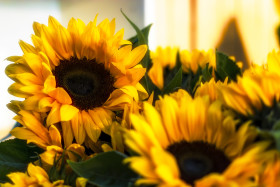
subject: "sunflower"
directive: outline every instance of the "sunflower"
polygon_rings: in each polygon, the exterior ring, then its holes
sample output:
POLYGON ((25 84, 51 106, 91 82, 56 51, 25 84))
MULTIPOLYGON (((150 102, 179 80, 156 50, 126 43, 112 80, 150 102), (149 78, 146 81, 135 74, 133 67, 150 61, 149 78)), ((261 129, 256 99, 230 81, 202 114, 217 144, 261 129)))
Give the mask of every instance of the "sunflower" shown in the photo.
POLYGON ((225 85, 221 86, 221 96, 224 101, 228 106, 236 111, 241 114, 247 116, 255 114, 254 110, 260 110, 264 107, 272 107, 275 103, 279 101, 280 97, 280 88, 279 84, 280 78, 280 53, 273 52, 269 53, 267 59, 267 64, 260 66, 252 63, 251 67, 244 72, 242 77, 238 77, 237 82, 232 82, 227 86, 225 85))
MULTIPOLYGON (((1 184, 1 186, 6 187, 11 187, 15 186, 28 187, 38 186, 47 187, 70 187, 69 185, 65 185, 63 180, 57 180, 52 182, 49 177, 46 171, 42 168, 38 166, 36 166, 31 163, 28 165, 26 173, 19 172, 15 172, 8 174, 8 176, 12 183, 8 183, 1 184)), ((85 187, 87 182, 87 179, 80 177, 79 176, 76 180, 76 187, 85 187)))
POLYGON ((177 55, 178 49, 176 48, 168 47, 164 48, 160 47, 157 47, 156 51, 151 51, 150 54, 151 59, 153 64, 151 68, 148 73, 149 76, 154 85, 155 85, 160 89, 162 90, 164 86, 164 72, 165 68, 168 68, 170 70, 174 68, 176 64, 177 55))
POLYGON ((227 85, 221 86, 221 96, 227 106, 237 111, 237 112, 246 116, 254 114, 254 109, 261 110, 264 105, 271 108, 275 100, 279 102, 280 87, 279 83, 280 79, 279 75, 271 73, 265 70, 259 73, 253 73, 249 70, 245 71, 242 77, 238 77, 237 82, 232 82, 227 85))
POLYGON ((210 95, 209 96, 209 97, 212 102, 218 99, 219 97, 219 89, 220 85, 226 85, 228 80, 227 79, 223 82, 219 81, 216 82, 214 78, 212 78, 209 82, 201 83, 201 84, 197 89, 195 93, 195 97, 198 96, 210 95))
POLYGON ((61 135, 60 130, 56 125, 50 125, 48 124, 44 125, 46 117, 45 113, 34 112, 22 110, 20 110, 17 115, 13 118, 23 126, 14 128, 11 132, 12 135, 19 139, 27 140, 27 143, 33 143, 45 150, 40 156, 41 160, 46 164, 50 166, 54 164, 55 158, 59 158, 64 152, 67 158, 73 161, 77 161, 81 159, 85 159, 88 157, 85 153, 85 148, 79 144, 67 142, 65 144, 61 135))
POLYGON ((23 52, 23 56, 13 56, 8 58, 8 60, 14 62, 6 67, 6 74, 16 82, 9 87, 10 94, 26 99, 22 102, 23 109, 42 112, 48 112, 47 123, 51 125, 61 122, 63 134, 67 138, 67 142, 72 142, 74 137, 78 144, 82 144, 87 138, 96 143, 102 131, 109 134, 112 120, 115 116, 114 111, 123 110, 124 106, 131 103, 133 99, 139 101, 138 91, 142 95, 147 95, 146 91, 138 81, 144 76, 146 70, 139 63, 144 56, 147 50, 147 45, 140 45, 132 50, 132 46, 130 42, 123 39, 124 30, 120 30, 115 35, 115 20, 109 21, 107 18, 97 25, 97 17, 86 25, 81 20, 72 18, 69 23, 67 28, 63 27, 55 18, 49 17, 48 26, 34 22, 33 28, 35 33, 32 37, 33 46, 22 41, 19 43, 23 52))
POLYGON ((276 187, 280 186, 280 153, 278 152, 274 152, 273 156, 275 156, 271 159, 269 159, 264 170, 259 177, 259 182, 260 186, 269 187, 276 187))
POLYGON ((52 182, 50 180, 48 175, 44 169, 38 166, 36 166, 31 163, 30 163, 27 168, 27 173, 16 172, 8 174, 9 179, 11 180, 13 184, 9 183, 1 184, 1 186, 6 187, 20 186, 23 187, 36 186, 49 187, 62 186, 66 186, 68 185, 64 185, 64 181, 63 180, 59 180, 52 182))
POLYGON ((216 57, 215 52, 211 49, 207 51, 207 52, 203 50, 195 50, 191 51, 185 50, 180 51, 180 60, 182 64, 182 67, 183 71, 187 73, 192 72, 195 74, 200 66, 201 69, 205 67, 207 63, 209 63, 209 67, 216 67, 216 57))
POLYGON ((279 75, 280 75, 280 51, 277 52, 274 50, 268 54, 267 59, 267 63, 266 68, 269 70, 267 71, 273 72, 279 75))
POLYGON ((246 121, 250 120, 253 122, 252 124, 258 127, 262 130, 269 131, 277 128, 277 125, 279 121, 280 95, 280 87, 279 83, 280 79, 280 72, 279 74, 280 66, 280 53, 273 52, 268 54, 268 60, 266 65, 260 66, 253 64, 252 63, 251 67, 244 72, 242 77, 238 77, 236 82, 232 82, 227 85, 221 85, 219 90, 220 90, 219 96, 223 101, 226 106, 231 109, 236 113, 236 117, 242 121, 246 121))
POLYGON ((85 159, 88 157, 85 153, 85 147, 77 143, 67 142, 67 136, 61 137, 61 128, 58 124, 54 125, 49 125, 46 121, 47 114, 43 112, 39 112, 22 110, 19 108, 20 102, 15 101, 8 104, 8 107, 12 110, 17 114, 14 119, 23 126, 14 128, 10 133, 15 137, 19 139, 25 140, 29 143, 33 143, 44 150, 40 157, 44 164, 46 164, 49 166, 53 165, 55 158, 59 158, 64 152, 64 154, 68 160, 69 159, 73 161, 77 161, 81 159, 85 159))
POLYGON ((157 102, 157 106, 158 110, 148 103, 144 103, 144 116, 131 114, 131 120, 135 130, 127 130, 125 134, 125 141, 127 146, 139 155, 126 158, 126 162, 130 163, 130 167, 143 177, 137 180, 136 184, 155 184, 159 186, 204 186, 249 186, 256 182, 250 179, 261 171, 262 152, 267 148, 267 143, 261 143, 257 145, 250 144, 256 135, 256 132, 250 127, 248 123, 243 125, 236 131, 236 123, 231 116, 224 116, 221 107, 221 102, 218 101, 211 104, 208 97, 197 97, 193 100, 188 93, 183 90, 178 90, 180 91, 169 96, 166 95, 157 102))

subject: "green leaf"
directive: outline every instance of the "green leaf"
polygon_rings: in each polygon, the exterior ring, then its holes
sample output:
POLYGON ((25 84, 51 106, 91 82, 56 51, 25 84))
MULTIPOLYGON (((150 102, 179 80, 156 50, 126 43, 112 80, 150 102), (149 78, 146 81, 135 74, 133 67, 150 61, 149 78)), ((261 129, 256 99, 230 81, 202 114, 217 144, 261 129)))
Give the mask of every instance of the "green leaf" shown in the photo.
POLYGON ((137 179, 138 175, 133 172, 128 166, 123 164, 123 161, 127 156, 117 151, 111 151, 109 152, 101 153, 90 159, 86 161, 82 162, 74 162, 67 160, 74 172, 75 172, 80 176, 88 179, 88 183, 102 187, 123 187, 131 185, 137 179))
MULTIPOLYGON (((65 185, 75 186, 77 175, 77 174, 72 171, 67 170, 67 164, 65 156, 65 151, 63 151, 62 155, 58 157, 55 155, 54 161, 52 166, 49 170, 48 172, 49 178, 52 181, 63 180, 65 185)), ((74 154, 77 154, 73 152, 71 152, 74 154)))
POLYGON ((279 130, 280 132, 280 119, 278 119, 274 124, 272 130, 279 130))
POLYGON ((197 88, 200 86, 201 82, 203 82, 203 79, 202 70, 200 66, 195 74, 191 71, 190 71, 187 73, 183 73, 182 88, 186 90, 190 95, 194 96, 194 92, 195 93, 197 88))
POLYGON ((171 81, 166 84, 168 85, 164 87, 164 94, 167 94, 172 92, 176 90, 174 89, 181 87, 182 83, 182 68, 181 66, 171 81))
POLYGON ((147 42, 144 35, 141 31, 136 25, 135 23, 130 20, 122 10, 121 8, 121 12, 123 15, 131 25, 134 29, 136 31, 138 40, 138 45, 145 44, 147 44, 147 42))
MULTIPOLYGON (((131 38, 134 48, 135 47, 144 44, 146 44, 148 48, 148 38, 148 37, 150 29, 152 25, 151 24, 144 28, 145 29, 140 30, 138 26, 127 17, 125 13, 121 10, 121 12, 126 19, 134 29, 136 32, 137 34, 135 39, 135 37, 131 38), (137 37, 137 41, 135 40, 137 37), (134 44, 133 42, 137 42, 135 43, 134 44)), ((146 73, 144 77, 141 81, 141 83, 147 91, 150 95, 153 89, 153 85, 148 77, 147 72, 148 70, 151 66, 151 61, 149 53, 149 48, 141 62, 142 66, 147 69, 146 73)))
POLYGON ((216 52, 216 74, 219 76, 216 76, 222 80, 220 81, 224 81, 226 77, 229 77, 230 80, 232 80, 236 81, 237 79, 237 75, 241 75, 241 69, 237 66, 236 62, 232 60, 226 55, 220 52, 216 52))
POLYGON ((274 131, 270 131, 270 132, 274 138, 276 145, 277 150, 280 151, 280 130, 276 130, 274 131))
POLYGON ((212 68, 209 69, 209 63, 205 64, 207 65, 202 69, 202 75, 205 82, 207 82, 211 80, 212 76, 211 74, 212 68))
MULTIPOLYGON (((194 85, 192 89, 192 92, 191 94, 193 97, 197 89, 201 84, 203 81, 203 76, 201 75, 199 76, 195 76, 198 77, 197 81, 193 81, 194 85)), ((199 75, 198 73, 197 75, 199 75)), ((194 80, 196 80, 195 78, 194 80)))
MULTIPOLYGON (((148 38, 151 26, 153 25, 151 24, 149 24, 149 25, 145 27, 142 29, 141 28, 141 33, 142 33, 145 39, 146 44, 148 44, 148 38)), ((134 49, 135 47, 139 46, 138 39, 138 35, 136 35, 132 37, 128 39, 128 40, 132 42, 133 46, 134 49)))
POLYGON ((10 180, 5 176, 10 173, 18 171, 22 172, 26 171, 26 170, 28 163, 38 160, 38 154, 42 153, 43 151, 42 149, 32 144, 27 144, 26 141, 17 139, 13 139, 11 140, 7 140, 3 142, 0 143, 0 182, 7 182, 10 180))

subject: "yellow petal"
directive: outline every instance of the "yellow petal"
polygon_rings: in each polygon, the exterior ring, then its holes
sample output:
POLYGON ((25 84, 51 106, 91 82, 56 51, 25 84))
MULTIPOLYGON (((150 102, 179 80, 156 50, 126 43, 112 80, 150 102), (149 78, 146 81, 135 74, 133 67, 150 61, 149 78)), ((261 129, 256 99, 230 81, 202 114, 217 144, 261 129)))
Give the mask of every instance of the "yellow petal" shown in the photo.
POLYGON ((47 112, 51 106, 54 101, 54 99, 50 97, 44 97, 40 99, 38 105, 38 110, 42 112, 47 112))
POLYGON ((61 106, 60 111, 60 117, 61 121, 68 121, 72 119, 79 111, 80 110, 75 107, 71 105, 67 105, 65 104, 61 106))
POLYGON ((13 129, 10 133, 14 136, 19 139, 26 140, 27 140, 27 143, 33 143, 37 145, 42 148, 44 148, 49 145, 50 142, 47 142, 41 138, 36 134, 30 130, 29 130, 25 128, 19 127, 17 127, 13 129))
POLYGON ((177 114, 179 110, 178 104, 177 104, 176 100, 170 97, 164 97, 164 102, 162 102, 161 108, 162 120, 168 136, 170 141, 171 142, 178 141, 182 139, 182 134, 180 130, 179 125, 177 114))
POLYGON ((49 114, 48 115, 46 122, 47 126, 49 127, 49 126, 61 121, 60 118, 60 109, 61 105, 59 103, 55 102, 54 102, 51 110, 49 114))
POLYGON ((158 178, 158 177, 155 172, 155 168, 153 163, 148 158, 142 157, 130 157, 126 159, 125 158, 125 163, 130 163, 130 167, 142 176, 148 178, 158 178))
POLYGON ((22 107, 22 102, 21 101, 11 100, 10 103, 9 103, 6 105, 8 109, 12 111, 17 114, 21 109, 22 107))
POLYGON ((138 82, 135 86, 138 91, 139 97, 140 100, 144 100, 148 98, 149 97, 148 93, 143 86, 139 83, 138 82))
POLYGON ((41 69, 42 71, 42 63, 43 61, 40 56, 32 53, 26 53, 28 54, 24 54, 23 56, 26 62, 26 63, 32 71, 34 74, 38 76, 38 78, 42 78, 41 69))
POLYGON ((154 162, 156 166, 156 170, 155 171, 162 180, 168 182, 166 183, 172 184, 176 182, 177 181, 175 180, 180 178, 180 174, 176 159, 174 158, 172 154, 160 148, 155 148, 155 147, 151 149, 151 154, 153 161, 154 162), (157 155, 161 155, 160 157, 157 155))
POLYGON ((68 105, 71 104, 72 104, 72 100, 70 96, 68 94, 63 88, 59 87, 57 88, 56 88, 52 91, 51 91, 47 94, 52 97, 58 101, 59 103, 68 105))
POLYGON ((127 104, 132 102, 132 98, 129 96, 125 94, 120 90, 115 90, 111 95, 108 100, 104 103, 104 107, 109 109, 112 110, 122 110, 126 104, 127 104))
MULTIPOLYGON (((144 103, 144 112, 146 121, 150 124, 152 128, 155 135, 163 147, 167 147, 170 144, 167 136, 166 132, 162 123, 161 117, 154 107, 151 105, 147 103, 144 103)), ((167 114, 162 114, 165 115, 169 115, 167 114)))
POLYGON ((150 143, 147 143, 147 140, 140 134, 134 131, 129 131, 129 134, 128 131, 125 131, 124 138, 125 143, 128 147, 141 155, 145 155, 148 154, 147 151, 147 147, 150 147, 150 143))
POLYGON ((147 51, 147 46, 145 45, 141 45, 137 47, 132 50, 129 57, 129 61, 127 62, 126 63, 126 68, 130 68, 135 66, 136 65, 142 60, 145 55, 147 51))
POLYGON ((31 73, 24 73, 20 74, 11 74, 8 76, 14 80, 18 80, 17 81, 22 83, 24 85, 31 85, 35 84, 39 85, 43 85, 43 80, 39 78, 35 75, 31 73))
POLYGON ((38 166, 36 166, 31 163, 29 165, 28 163, 27 171, 30 177, 33 177, 37 179, 40 185, 41 182, 49 181, 49 179, 48 175, 44 169, 38 166))
POLYGON ((121 47, 118 51, 116 55, 117 55, 117 59, 121 61, 122 61, 127 57, 127 53, 128 55, 129 53, 132 49, 132 45, 126 45, 122 47, 121 47))
POLYGON ((41 24, 37 22, 34 22, 33 24, 33 28, 35 35, 40 37, 41 35, 41 24))
POLYGON ((127 85, 136 85, 145 74, 146 73, 146 69, 144 68, 131 68, 133 69, 129 69, 126 71, 126 75, 119 77, 115 82, 113 87, 120 88, 127 85))
POLYGON ((19 44, 24 54, 25 53, 32 53, 36 54, 36 49, 31 45, 21 40, 20 39, 19 44))
POLYGON ((48 146, 46 149, 46 151, 41 154, 40 155, 40 159, 41 157, 42 161, 50 165, 53 165, 54 163, 54 157, 59 158, 63 152, 63 149, 60 147, 53 145, 52 146, 48 146))
POLYGON ((10 87, 9 85, 8 91, 10 94, 16 96, 16 97, 27 98, 32 95, 36 93, 39 93, 42 88, 41 86, 33 85, 29 86, 25 86, 19 83, 13 83, 10 87))
POLYGON ((14 173, 11 173, 7 175, 14 184, 15 185, 13 185, 9 183, 1 184, 1 186, 7 187, 22 186, 26 186, 26 183, 32 183, 34 182, 34 178, 33 180, 24 173, 16 172, 12 172, 14 173))
POLYGON ((60 133, 57 128, 53 125, 51 125, 49 129, 49 133, 51 138, 52 144, 53 145, 55 145, 59 147, 62 147, 61 141, 61 137, 60 133))
MULTIPOLYGON (((34 110, 38 110, 38 104, 40 101, 42 99, 48 96, 41 94, 37 94, 39 95, 35 94, 37 95, 31 96, 25 99, 22 103, 25 110, 30 110, 30 111, 34 110)), ((42 110, 39 111, 42 112, 42 110)))
POLYGON ((162 89, 164 85, 163 69, 163 67, 158 63, 154 63, 150 70, 149 69, 148 75, 153 83, 154 84, 160 89, 162 89))
POLYGON ((78 177, 76 180, 76 187, 86 187, 86 186, 88 179, 82 177, 78 177))
POLYGON ((155 133, 153 131, 152 127, 141 117, 134 114, 132 114, 130 115, 131 121, 134 127, 139 133, 147 139, 142 143, 145 143, 147 148, 148 145, 149 146, 161 147, 161 145, 159 141, 156 137, 155 133))
POLYGON ((73 161, 78 161, 82 159, 84 159, 85 155, 86 156, 85 152, 85 148, 79 144, 78 144, 74 143, 76 144, 71 144, 67 149, 67 153, 69 157, 70 160, 73 161), (80 159, 79 157, 80 155, 80 159))
POLYGON ((53 75, 49 75, 51 76, 48 76, 44 83, 44 88, 43 92, 46 94, 47 94, 52 91, 56 88, 56 81, 54 76, 53 75))
POLYGON ((10 64, 6 67, 5 71, 6 75, 10 77, 11 78, 9 75, 14 74, 19 74, 28 72, 32 72, 26 65, 22 64, 10 64))
POLYGON ((84 141, 86 137, 86 133, 85 131, 83 122, 81 116, 80 112, 78 112, 73 118, 71 121, 71 123, 75 139, 78 144, 82 144, 84 141))
POLYGON ((11 57, 7 57, 6 60, 13 62, 17 62, 22 60, 24 58, 21 56, 9 56, 11 57))
POLYGON ((97 142, 98 139, 101 133, 101 129, 94 123, 91 117, 88 113, 89 112, 83 111, 82 112, 82 118, 84 125, 85 131, 86 129, 87 134, 89 137, 93 142, 97 142))
POLYGON ((119 123, 115 122, 113 122, 111 127, 111 131, 110 136, 111 134, 111 140, 113 149, 121 152, 124 152, 124 146, 122 133, 120 129, 121 127, 119 123))
POLYGON ((71 145, 73 140, 74 135, 73 134, 71 123, 70 121, 63 121, 61 122, 63 137, 62 135, 65 147, 67 147, 71 145))
POLYGON ((36 117, 29 112, 23 110, 19 112, 19 116, 20 114, 24 123, 25 124, 21 124, 23 125, 32 131, 36 134, 46 142, 48 142, 50 141, 50 137, 49 137, 47 129, 44 126, 36 117))

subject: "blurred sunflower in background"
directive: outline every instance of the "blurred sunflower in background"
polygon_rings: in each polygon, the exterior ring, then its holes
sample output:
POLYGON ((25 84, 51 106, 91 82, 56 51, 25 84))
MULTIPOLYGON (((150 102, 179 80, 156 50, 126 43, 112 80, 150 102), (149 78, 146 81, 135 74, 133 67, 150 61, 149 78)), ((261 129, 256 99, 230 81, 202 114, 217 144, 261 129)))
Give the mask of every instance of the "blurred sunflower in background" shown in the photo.
POLYGON ((218 79, 217 83, 213 77, 209 82, 201 83, 201 84, 197 89, 195 93, 195 97, 200 96, 204 96, 208 95, 209 97, 212 102, 218 99, 219 97, 219 91, 220 85, 226 85, 228 80, 227 79, 223 82, 219 81, 218 79))
POLYGON ((33 46, 20 40, 20 46, 23 52, 23 56, 13 56, 8 58, 8 60, 14 62, 6 67, 6 74, 16 82, 9 87, 9 91, 12 95, 26 99, 20 105, 22 109, 40 112, 47 112, 46 124, 52 125, 61 122, 61 129, 65 144, 70 145, 74 139, 78 144, 82 144, 86 141, 96 142, 102 132, 110 134, 111 123, 115 116, 114 111, 123 110, 125 105, 130 104, 133 100, 138 101, 139 99, 138 93, 141 93, 141 97, 147 97, 147 93, 139 82, 144 75, 146 71, 139 63, 144 56, 147 50, 147 45, 141 45, 133 49, 130 42, 123 39, 124 30, 121 30, 115 33, 115 20, 109 21, 107 18, 97 25, 97 17, 86 25, 81 20, 72 18, 69 23, 67 28, 63 27, 55 18, 49 16, 49 21, 48 26, 34 22, 33 28, 35 33, 32 37, 33 46))
POLYGON ((242 77, 238 77, 237 82, 232 82, 227 85, 220 85, 220 96, 226 106, 230 108, 237 113, 237 118, 244 122, 245 121, 252 120, 252 124, 258 127, 262 130, 270 131, 279 129, 280 119, 280 105, 279 101, 280 97, 280 84, 279 86, 280 78, 280 53, 274 51, 268 54, 267 63, 263 66, 253 65, 243 73, 242 77))
POLYGON ((203 70, 208 71, 210 77, 215 77, 216 58, 216 54, 212 50, 206 51, 195 50, 191 51, 185 50, 180 51, 178 48, 169 46, 164 48, 160 46, 154 51, 150 51, 150 56, 152 63, 152 65, 148 72, 148 75, 151 81, 159 90, 154 87, 155 95, 155 99, 158 99, 158 95, 162 95, 171 93, 177 90, 168 88, 177 81, 177 89, 181 87, 186 90, 193 95, 196 89, 202 81, 207 83, 208 79, 203 79, 203 70))
POLYGON ((125 141, 127 146, 138 154, 126 159, 132 169, 139 173, 143 178, 138 179, 136 184, 155 184, 159 186, 248 186, 257 184, 252 178, 262 171, 262 165, 263 161, 267 156, 264 151, 269 144, 265 142, 253 145, 252 143, 256 135, 256 131, 249 126, 248 122, 236 130, 237 121, 231 116, 224 116, 222 109, 222 105, 220 101, 210 104, 208 96, 192 98, 185 90, 180 90, 169 96, 167 94, 156 103, 156 108, 145 102, 144 107, 143 115, 131 114, 131 120, 135 130, 126 130, 125 137, 125 141))
POLYGON ((209 64, 209 67, 213 67, 215 70, 216 64, 216 56, 215 51, 214 51, 211 49, 207 51, 201 50, 197 50, 197 49, 192 51, 184 50, 180 51, 180 59, 182 64, 182 68, 184 72, 188 73, 192 72, 192 73, 196 74, 199 68, 203 68, 207 65, 205 64, 209 64))
POLYGON ((174 47, 173 48, 169 46, 169 47, 164 48, 162 47, 156 47, 158 48, 154 51, 151 51, 150 53, 150 57, 152 62, 152 66, 149 70, 148 74, 150 78, 154 85, 155 85, 161 90, 163 89, 164 85, 164 80, 165 76, 168 72, 166 71, 171 71, 176 65, 176 64, 178 49, 174 47))

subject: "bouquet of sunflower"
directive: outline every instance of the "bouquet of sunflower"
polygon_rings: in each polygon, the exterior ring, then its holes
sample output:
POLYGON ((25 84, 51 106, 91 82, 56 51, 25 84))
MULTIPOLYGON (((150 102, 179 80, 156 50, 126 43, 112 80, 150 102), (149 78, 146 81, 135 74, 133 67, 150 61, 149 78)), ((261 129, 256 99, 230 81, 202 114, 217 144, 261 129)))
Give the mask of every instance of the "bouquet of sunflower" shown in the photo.
POLYGON ((55 18, 49 17, 48 26, 35 22, 33 26, 32 45, 20 40, 19 44, 23 52, 23 56, 11 56, 6 59, 12 63, 7 66, 5 72, 14 82, 8 89, 9 93, 22 99, 12 101, 6 106, 16 114, 17 126, 10 132, 15 138, 0 142, 0 174, 1 186, 92 186, 109 187, 142 186, 178 187, 237 187, 241 186, 276 187, 280 185, 280 52, 273 51, 267 55, 267 63, 262 66, 251 64, 249 68, 244 69, 241 62, 236 62, 234 58, 214 50, 204 51, 197 50, 189 51, 171 47, 158 47, 154 52, 148 49, 148 36, 151 25, 140 29, 124 14, 138 35, 127 40, 123 40, 124 30, 115 32, 115 20, 110 21, 106 19, 98 24, 97 17, 86 25, 82 20, 72 18, 66 29, 55 18))

